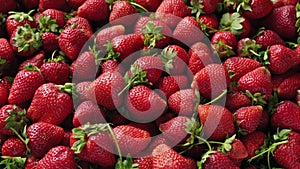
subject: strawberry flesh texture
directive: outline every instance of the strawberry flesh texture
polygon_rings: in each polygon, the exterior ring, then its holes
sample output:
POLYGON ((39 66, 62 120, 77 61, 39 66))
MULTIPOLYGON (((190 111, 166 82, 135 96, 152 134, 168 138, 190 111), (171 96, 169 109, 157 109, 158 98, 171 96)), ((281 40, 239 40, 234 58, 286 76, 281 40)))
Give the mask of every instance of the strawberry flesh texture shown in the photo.
POLYGON ((264 144, 264 143, 267 138, 266 134, 263 134, 265 133, 258 131, 256 131, 248 135, 241 138, 241 140, 245 146, 247 150, 248 154, 248 157, 246 158, 250 159, 250 158, 255 156, 256 155, 256 151, 260 149, 264 144))
POLYGON ((194 90, 190 89, 182 89, 184 90, 180 90, 171 95, 168 99, 168 105, 171 110, 175 113, 184 116, 191 116, 194 111, 196 104, 197 103, 193 100, 198 100, 194 90))
POLYGON ((240 168, 236 166, 224 153, 218 151, 214 153, 209 155, 209 157, 208 157, 203 165, 203 167, 204 169, 208 169, 225 168, 236 169, 240 168))
POLYGON ((272 2, 271 0, 251 0, 249 6, 250 6, 252 10, 251 11, 245 10, 243 10, 243 12, 244 16, 245 16, 252 19, 259 19, 264 17, 268 15, 272 10, 273 9, 272 2))
POLYGON ((26 146, 20 139, 15 137, 10 137, 12 138, 8 138, 3 144, 1 150, 1 152, 3 156, 18 157, 26 157, 26 146))
POLYGON ((104 1, 106 0, 86 0, 78 9, 78 16, 85 18, 91 21, 98 22, 102 22, 108 20, 109 14, 109 4, 104 1), (102 12, 99 12, 100 11, 102 12))

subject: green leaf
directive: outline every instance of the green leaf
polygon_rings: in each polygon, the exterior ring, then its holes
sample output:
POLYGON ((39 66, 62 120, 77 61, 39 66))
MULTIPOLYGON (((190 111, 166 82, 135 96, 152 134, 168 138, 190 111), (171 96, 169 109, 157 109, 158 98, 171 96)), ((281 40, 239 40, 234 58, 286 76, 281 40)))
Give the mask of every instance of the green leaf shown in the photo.
POLYGON ((156 43, 157 41, 162 39, 166 37, 165 36, 161 34, 162 28, 162 26, 156 26, 153 21, 148 21, 146 25, 142 28, 142 33, 145 39, 144 41, 144 45, 150 47, 148 48, 152 48, 156 47, 156 43))
POLYGON ((17 157, 1 156, 2 159, 0 163, 1 168, 6 169, 20 169, 25 167, 26 158, 18 157, 17 157))

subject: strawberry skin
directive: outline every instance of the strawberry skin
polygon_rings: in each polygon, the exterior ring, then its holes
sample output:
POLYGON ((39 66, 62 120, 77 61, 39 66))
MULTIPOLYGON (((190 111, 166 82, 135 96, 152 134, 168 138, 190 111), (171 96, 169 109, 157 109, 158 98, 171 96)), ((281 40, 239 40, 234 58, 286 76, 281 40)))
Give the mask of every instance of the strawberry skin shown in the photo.
POLYGON ((153 1, 145 0, 136 0, 135 2, 139 4, 145 8, 150 12, 155 12, 158 7, 162 1, 163 0, 151 0, 153 1))
POLYGON ((40 69, 40 68, 43 64, 45 59, 45 53, 42 51, 41 51, 31 58, 29 58, 20 64, 19 69, 19 71, 24 70, 24 67, 30 64, 33 66, 34 66, 40 69))
POLYGON ((271 30, 263 30, 263 32, 256 37, 256 40, 255 38, 257 44, 261 45, 261 49, 267 49, 267 47, 278 44, 283 45, 284 45, 284 42, 280 36, 275 32, 271 30))
POLYGON ((0 8, 0 13, 6 14, 10 11, 14 11, 17 7, 17 2, 14 0, 1 0, 0 2, 2 5, 0 8))
POLYGON ((0 64, 0 68, 1 72, 8 68, 10 64, 11 64, 16 60, 14 56, 14 53, 12 47, 8 41, 8 40, 4 38, 0 38, 0 58, 1 62, 3 59, 4 64, 0 64))
POLYGON ((243 10, 243 14, 247 17, 253 19, 258 19, 262 18, 266 16, 271 12, 273 8, 272 1, 270 0, 251 0, 248 5, 249 5, 252 10, 253 11, 243 10))
POLYGON ((53 83, 56 84, 64 84, 68 81, 69 77, 69 68, 68 64, 63 61, 52 61, 44 63, 41 67, 41 72, 47 82, 53 83))
POLYGON ((33 124, 28 127, 26 131, 28 139, 29 139, 28 146, 30 148, 31 152, 32 155, 39 158, 44 156, 47 152, 49 150, 54 146, 58 145, 61 141, 63 138, 64 134, 64 130, 60 127, 47 123, 42 122, 38 122, 33 124))
POLYGON ((199 100, 199 97, 198 99, 195 92, 193 89, 182 89, 172 94, 168 99, 168 105, 171 110, 177 114, 184 116, 191 116, 195 109, 196 104, 199 100))
POLYGON ((170 45, 166 47, 167 52, 168 51, 171 51, 176 53, 176 56, 172 59, 173 67, 170 71, 170 74, 173 75, 184 75, 184 74, 186 70, 187 64, 189 63, 190 57, 185 50, 181 47, 177 45, 170 45))
MULTIPOLYGON (((7 119, 12 115, 11 112, 21 112, 22 110, 22 109, 15 105, 7 104, 9 105, 6 105, 2 107, 1 106, 0 113, 0 133, 6 135, 14 135, 14 133, 9 129, 5 127, 8 124, 7 119)), ((16 120, 20 117, 16 116, 15 119, 16 120)))
POLYGON ((189 70, 194 74, 195 74, 205 67, 206 66, 213 63, 212 58, 210 52, 210 50, 207 45, 201 42, 198 42, 191 46, 191 47, 188 53, 190 57, 188 65, 189 70))
POLYGON ((10 137, 12 138, 8 138, 3 144, 1 149, 1 153, 3 156, 18 157, 26 157, 26 146, 20 139, 15 137, 10 137))
POLYGON ((109 22, 115 25, 118 24, 120 24, 128 26, 133 25, 136 19, 138 17, 133 15, 133 14, 137 13, 136 9, 127 1, 118 1, 115 3, 114 4, 110 13, 109 20, 109 22), (130 18, 123 18, 122 17, 128 16, 131 15, 132 15, 130 18), (122 20, 118 21, 121 17, 122 18, 122 20))
POLYGON ((50 16, 50 20, 51 19, 55 20, 57 25, 58 25, 58 29, 63 28, 65 24, 65 13, 62 11, 54 9, 48 9, 42 12, 42 16, 50 16))
POLYGON ((293 99, 295 98, 297 94, 297 90, 299 90, 300 88, 300 74, 298 73, 294 75, 292 75, 289 77, 288 77, 281 82, 277 89, 278 93, 278 97, 282 99, 293 99))
POLYGON ((88 80, 92 80, 96 77, 97 69, 96 64, 96 59, 95 55, 91 52, 90 51, 86 51, 82 53, 78 56, 78 57, 72 64, 71 66, 73 67, 72 80, 76 82, 86 81, 88 80))
POLYGON ((99 48, 104 51, 105 50, 105 46, 104 45, 108 42, 106 41, 110 41, 114 38, 120 35, 124 35, 125 33, 125 27, 122 25, 114 25, 116 26, 112 26, 99 31, 96 36, 96 41, 99 48))
POLYGON ((86 19, 82 17, 72 17, 74 18, 70 18, 66 23, 66 27, 70 27, 74 28, 74 27, 78 29, 83 30, 83 32, 87 37, 91 37, 93 34, 93 29, 89 21, 86 19))
POLYGON ((210 153, 208 157, 205 161, 202 167, 204 168, 202 169, 211 169, 222 168, 239 169, 239 167, 237 167, 224 153, 217 151, 211 154, 210 153))
POLYGON ((163 94, 168 98, 174 93, 180 90, 188 88, 188 80, 186 76, 167 76, 160 78, 160 79, 157 83, 157 88, 160 89, 162 94, 163 94))
POLYGON ((263 146, 265 141, 267 138, 266 134, 265 134, 262 132, 256 131, 248 135, 241 138, 241 140, 245 146, 247 150, 248 154, 248 156, 247 158, 249 159, 257 154, 255 152, 261 148, 261 146, 263 146))
POLYGON ((227 108, 232 111, 236 110, 243 107, 250 106, 251 106, 251 101, 248 97, 248 96, 242 93, 238 92, 231 92, 233 93, 229 93, 226 98, 226 108, 227 108))
POLYGON ((95 22, 100 22, 105 21, 108 19, 109 15, 109 4, 106 3, 105 0, 86 0, 78 9, 78 16, 82 17, 95 22), (99 12, 100 11, 102 12, 99 12))
POLYGON ((152 157, 144 156, 146 157, 141 157, 133 159, 133 163, 138 164, 139 169, 147 169, 152 168, 153 164, 152 159, 152 157))
POLYGON ((68 148, 64 146, 56 146, 58 147, 54 147, 48 151, 46 155, 39 161, 36 167, 37 168, 43 168, 62 169, 76 169, 76 163, 74 155, 72 151, 68 148))

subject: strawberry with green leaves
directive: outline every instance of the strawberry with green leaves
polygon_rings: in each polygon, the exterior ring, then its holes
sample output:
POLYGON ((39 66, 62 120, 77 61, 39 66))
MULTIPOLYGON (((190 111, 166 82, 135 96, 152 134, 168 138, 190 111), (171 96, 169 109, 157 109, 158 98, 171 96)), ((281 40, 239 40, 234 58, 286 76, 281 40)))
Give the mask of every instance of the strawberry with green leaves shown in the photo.
POLYGON ((241 139, 246 148, 248 153, 248 157, 247 158, 249 159, 255 156, 257 151, 262 147, 263 147, 265 142, 268 138, 266 134, 262 132, 258 131, 256 131, 246 136, 243 136, 241 139))
POLYGON ((107 46, 107 41, 111 41, 114 38, 120 35, 124 35, 125 33, 125 27, 122 25, 116 25, 106 28, 103 29, 98 32, 97 33, 95 39, 96 37, 96 42, 101 51, 105 51, 108 47, 107 46))
POLYGON ((6 29, 10 37, 12 36, 14 31, 20 26, 24 26, 25 24, 29 24, 32 28, 36 27, 36 24, 33 17, 31 15, 34 11, 35 10, 31 10, 31 11, 27 13, 21 12, 12 12, 8 13, 10 14, 8 18, 6 20, 6 29))
POLYGON ((113 24, 114 25, 120 25, 131 26, 136 21, 137 17, 136 15, 132 15, 138 12, 136 10, 133 6, 129 1, 117 1, 112 5, 112 9, 109 16, 109 22, 113 24), (131 15, 130 20, 128 17, 126 18, 122 18, 127 16, 131 15), (117 20, 121 18, 121 20, 117 20))
POLYGON ((205 15, 200 15, 198 19, 200 21, 198 21, 200 25, 201 29, 206 35, 210 35, 214 33, 219 27, 219 22, 218 17, 214 14, 203 14, 205 15))
POLYGON ((237 41, 235 36, 232 32, 228 31, 221 30, 217 32, 213 35, 213 36, 211 40, 211 44, 212 43, 220 58, 224 58, 229 57, 235 55, 235 48, 237 44, 237 41))
POLYGON ((223 153, 219 151, 207 151, 202 157, 201 162, 200 160, 197 164, 199 168, 208 169, 223 168, 238 169, 239 167, 234 164, 230 159, 230 158, 223 153))
POLYGON ((0 70, 2 73, 0 74, 4 75, 3 74, 8 72, 8 69, 10 69, 10 66, 14 65, 16 61, 16 59, 14 55, 14 52, 11 45, 8 41, 8 40, 4 38, 0 38, 0 70))
POLYGON ((261 49, 261 45, 257 44, 258 43, 254 40, 250 38, 243 38, 238 41, 237 46, 236 52, 238 56, 246 57, 255 59, 256 58, 260 56, 259 52, 257 52, 261 49))
POLYGON ((257 44, 261 46, 261 49, 265 50, 269 47, 273 45, 280 44, 278 45, 283 45, 285 44, 281 37, 275 32, 272 30, 264 29, 260 31, 256 36, 255 40, 257 44))
POLYGON ((242 12, 243 15, 251 19, 258 19, 262 18, 266 16, 271 12, 273 8, 272 1, 270 0, 244 0, 240 1, 237 7, 237 11, 242 12))
POLYGON ((39 17, 39 24, 49 24, 50 28, 52 28, 54 24, 56 24, 58 29, 60 29, 64 27, 65 25, 65 12, 59 10, 53 9, 48 9, 44 11, 43 11, 39 17), (45 21, 47 22, 42 22, 45 21))
POLYGON ((94 33, 93 34, 93 29, 91 23, 86 19, 82 17, 78 17, 80 16, 76 17, 73 17, 69 19, 66 23, 66 27, 76 28, 82 31, 87 37, 91 37, 94 33))
POLYGON ((38 52, 35 56, 31 56, 33 57, 27 59, 19 65, 19 71, 24 70, 25 67, 29 65, 35 66, 36 67, 40 69, 41 67, 44 63, 44 61, 46 57, 45 52, 41 51, 42 52, 38 52))
POLYGON ((190 0, 190 3, 191 7, 190 7, 192 14, 195 14, 197 18, 202 14, 210 14, 214 12, 217 8, 218 4, 219 1, 217 0, 205 0, 201 1, 197 0, 190 0))

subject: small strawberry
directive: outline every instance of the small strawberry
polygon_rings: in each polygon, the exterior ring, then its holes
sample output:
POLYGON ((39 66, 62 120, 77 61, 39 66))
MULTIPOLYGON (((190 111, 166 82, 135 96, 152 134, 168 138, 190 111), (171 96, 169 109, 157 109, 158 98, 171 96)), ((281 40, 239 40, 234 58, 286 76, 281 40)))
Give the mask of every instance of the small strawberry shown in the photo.
POLYGON ((79 103, 83 102, 84 101, 88 100, 88 95, 87 90, 88 92, 89 87, 92 82, 88 81, 83 81, 85 82, 81 82, 77 84, 75 88, 76 88, 76 93, 77 91, 79 103))
POLYGON ((46 57, 44 52, 42 51, 40 52, 39 52, 34 56, 30 58, 29 58, 20 64, 19 69, 19 71, 24 70, 24 67, 28 66, 29 64, 36 67, 40 69, 44 62, 45 58, 46 57))
POLYGON ((214 14, 203 14, 205 15, 200 15, 199 18, 199 23, 202 31, 207 35, 213 34, 219 27, 219 22, 217 16, 214 14))
POLYGON ((235 54, 234 50, 237 44, 236 38, 234 34, 232 32, 228 31, 225 31, 221 30, 217 32, 213 35, 213 36, 211 40, 211 44, 212 43, 220 58, 225 58, 230 56, 235 55, 235 54))
POLYGON ((35 92, 41 85, 45 83, 44 77, 43 77, 38 68, 30 65, 24 67, 24 70, 21 70, 16 76, 13 83, 9 93, 8 102, 11 104, 20 104, 25 102, 28 101, 33 98, 35 92))
POLYGON ((230 159, 230 158, 223 153, 219 151, 208 151, 202 156, 202 160, 201 161, 198 165, 199 168, 207 169, 224 168, 236 169, 240 168, 236 166, 230 159), (200 164, 200 168, 199 166, 200 164))
POLYGON ((17 2, 14 0, 1 0, 1 1, 0 3, 3 4, 0 8, 0 13, 6 14, 10 11, 12 11, 16 9, 17 7, 17 2))
POLYGON ((230 81, 229 73, 223 65, 215 64, 210 64, 204 68, 199 71, 199 72, 195 74, 193 81, 191 85, 193 89, 198 89, 201 95, 205 97, 206 98, 211 99, 215 98, 221 94, 226 90, 229 85, 230 81))
POLYGON ((27 152, 26 145, 18 138, 14 137, 10 137, 4 142, 1 149, 1 153, 3 156, 18 157, 26 157, 26 150, 27 152))
POLYGON ((0 107, 1 107, 7 104, 8 100, 9 92, 2 83, 1 85, 0 83, 0 107))
POLYGON ((86 19, 82 17, 73 17, 69 19, 66 23, 66 27, 69 27, 79 29, 88 37, 91 37, 94 33, 93 34, 93 29, 89 21, 86 19))
POLYGON ((114 38, 120 35, 124 35, 125 33, 125 27, 122 25, 116 25, 114 26, 113 26, 106 28, 103 29, 98 32, 97 33, 95 39, 96 37, 96 42, 101 51, 105 51, 105 44, 107 44, 107 41, 111 41, 114 38))
POLYGON ((260 45, 256 43, 256 41, 250 38, 243 38, 238 41, 237 46, 236 52, 238 56, 247 57, 255 59, 260 56, 258 52, 259 49, 261 49, 261 47, 260 45))
POLYGON ((12 12, 8 13, 10 14, 8 18, 6 20, 6 29, 10 37, 12 36, 14 31, 20 26, 24 26, 25 24, 29 24, 32 28, 36 27, 36 24, 33 17, 30 15, 35 11, 33 10, 27 13, 21 12, 12 12))
POLYGON ((56 9, 60 10, 64 8, 67 5, 67 1, 66 0, 62 0, 58 2, 56 2, 49 0, 40 0, 39 3, 39 10, 42 12, 48 9, 56 9))
POLYGON ((47 53, 53 53, 54 51, 59 49, 59 45, 58 40, 59 39, 58 35, 55 34, 51 32, 45 32, 47 33, 43 33, 41 37, 43 45, 43 50, 47 53))
POLYGON ((162 94, 168 98, 174 93, 180 90, 187 89, 188 87, 188 80, 186 76, 167 76, 160 78, 156 85, 159 90, 161 90, 161 94, 162 94))
POLYGON ((231 147, 230 151, 226 152, 228 153, 228 157, 233 160, 241 160, 247 157, 248 157, 248 153, 246 148, 244 144, 238 139, 234 139, 232 143, 231 142, 231 147))
POLYGON ((264 50, 266 49, 270 46, 278 44, 283 45, 284 45, 284 42, 280 36, 275 32, 271 30, 266 30, 268 29, 264 30, 263 30, 259 33, 258 34, 256 38, 255 39, 257 44, 258 44, 262 47, 260 48, 264 50))
POLYGON ((33 156, 38 157, 43 157, 47 152, 49 150, 54 146, 58 145, 62 139, 64 135, 64 130, 60 127, 47 123, 42 122, 38 122, 31 125, 26 129, 26 135, 29 141, 28 142, 28 147, 30 148, 30 152, 33 156))
POLYGON ((131 26, 136 21, 137 17, 138 16, 132 15, 138 12, 136 10, 130 3, 131 2, 125 1, 117 1, 113 4, 112 9, 110 13, 109 20, 110 24, 111 23, 114 25, 120 25, 131 26), (127 17, 128 18, 122 18, 122 17, 128 16, 131 15, 130 19, 127 17), (117 20, 121 18, 121 20, 117 20))
POLYGON ((57 24, 58 27, 57 28, 59 29, 64 27, 65 25, 65 13, 62 11, 54 9, 48 9, 44 11, 43 11, 41 15, 42 16, 39 16, 39 21, 41 21, 41 18, 40 17, 49 17, 50 20, 54 20, 55 24, 57 24))
POLYGON ((37 9, 39 5, 39 0, 21 0, 21 3, 23 7, 27 10, 37 9))
POLYGON ((275 89, 278 93, 278 97, 282 99, 291 99, 295 98, 297 94, 297 90, 300 89, 300 74, 298 73, 294 75, 292 75, 284 79, 279 85, 277 89, 275 89))
POLYGON ((213 63, 210 50, 207 45, 201 42, 198 42, 191 46, 191 47, 188 53, 190 57, 188 65, 189 70, 194 74, 195 74, 198 72, 206 66, 213 63))
POLYGON ((78 9, 78 16, 85 18, 91 21, 98 22, 102 22, 108 20, 109 14, 109 4, 104 0, 86 0, 78 9), (98 12, 101 11, 100 13, 98 12))
POLYGON ((58 147, 54 147, 48 151, 46 155, 40 160, 36 166, 36 168, 43 168, 62 169, 76 169, 76 163, 74 155, 72 151, 68 148, 64 146, 56 146, 58 147))
POLYGON ((80 7, 86 0, 69 0, 67 1, 68 5, 68 7, 69 5, 72 9, 77 10, 79 6, 80 7))
POLYGON ((152 168, 153 164, 152 157, 150 156, 151 157, 147 156, 143 156, 145 157, 140 157, 133 159, 133 162, 136 164, 138 164, 138 168, 141 169, 147 169, 152 168))
POLYGON ((203 124, 203 133, 204 131, 206 137, 212 140, 222 140, 226 139, 227 136, 231 137, 234 133, 234 119, 232 113, 224 107, 216 105, 199 105, 198 108, 198 114, 200 118, 201 124, 202 126, 203 124))
POLYGON ((39 87, 36 91, 33 98, 27 113, 27 117, 31 119, 34 122, 45 122, 56 125, 61 124, 65 119, 72 111, 73 105, 72 98, 66 93, 64 92, 68 92, 68 93, 72 92, 73 85, 71 84, 66 83, 64 86, 60 85, 56 85, 52 83, 48 83, 39 87))
POLYGON ((251 101, 248 97, 248 96, 242 93, 238 92, 237 92, 233 91, 235 92, 229 93, 228 94, 226 98, 226 108, 227 108, 232 111, 236 110, 243 107, 251 106, 251 101))
POLYGON ((245 146, 247 150, 248 154, 248 156, 247 158, 249 159, 255 156, 256 155, 256 151, 260 149, 264 144, 264 143, 267 138, 266 134, 265 134, 262 132, 256 131, 248 135, 241 138, 241 140, 245 146))
POLYGON ((238 12, 240 9, 244 16, 245 16, 251 19, 258 19, 262 18, 266 16, 270 13, 271 13, 272 9, 273 9, 272 2, 271 0, 252 0, 248 1, 244 0, 239 3, 237 8, 238 12))

